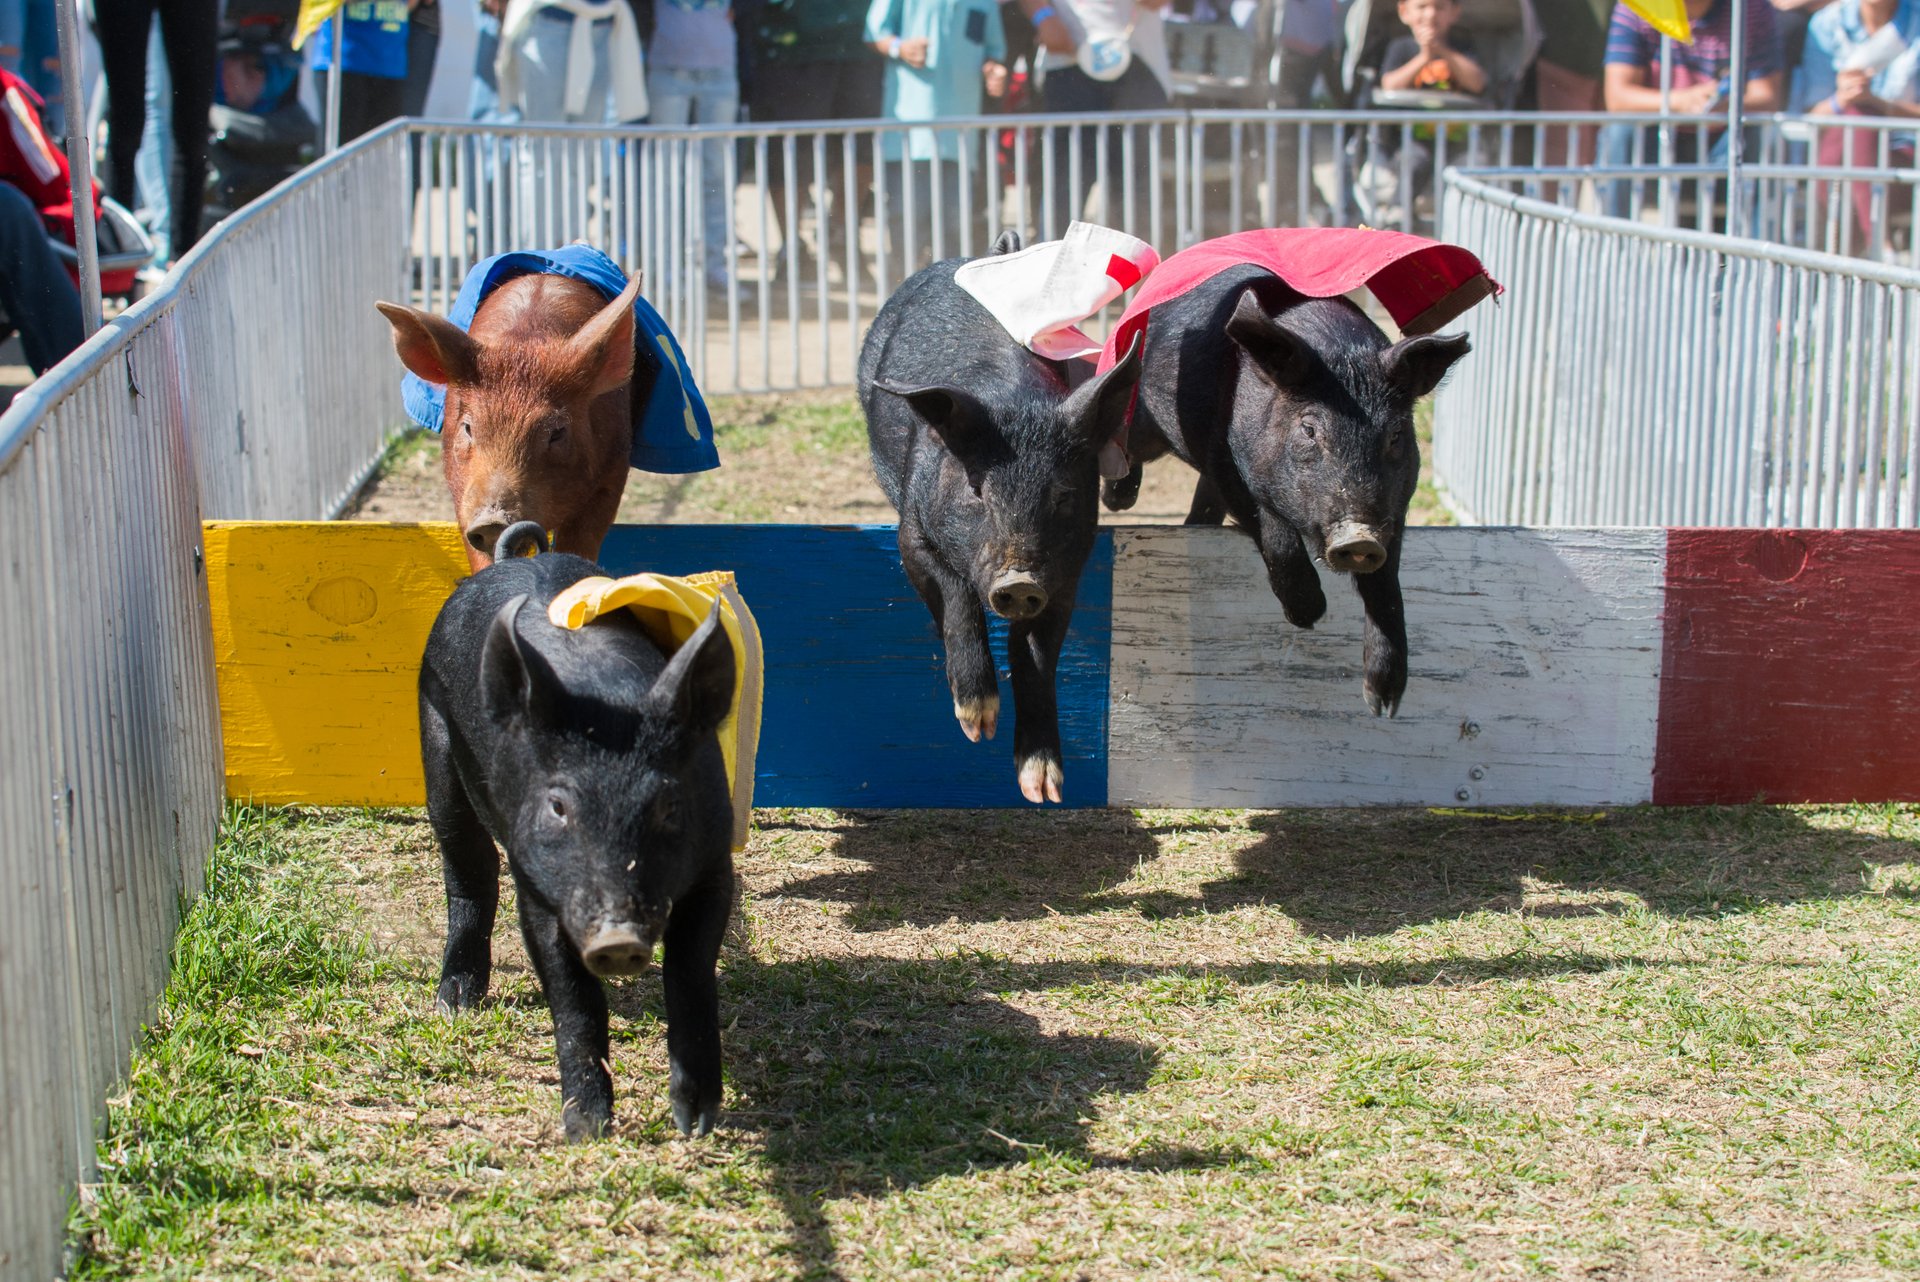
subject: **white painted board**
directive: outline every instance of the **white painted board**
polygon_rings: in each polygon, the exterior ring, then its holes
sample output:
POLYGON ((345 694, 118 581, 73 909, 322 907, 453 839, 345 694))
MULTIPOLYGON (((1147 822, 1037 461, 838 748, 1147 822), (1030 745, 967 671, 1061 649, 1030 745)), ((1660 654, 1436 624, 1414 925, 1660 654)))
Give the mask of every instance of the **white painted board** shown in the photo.
POLYGON ((1657 714, 1666 535, 1662 529, 1410 529, 1401 569, 1410 648, 1410 681, 1397 719, 1374 718, 1361 690, 1363 612, 1345 577, 1322 570, 1328 614, 1311 632, 1286 623, 1252 540, 1229 528, 1132 527, 1115 531, 1108 801, 1120 806, 1588 805, 1650 800, 1657 714))

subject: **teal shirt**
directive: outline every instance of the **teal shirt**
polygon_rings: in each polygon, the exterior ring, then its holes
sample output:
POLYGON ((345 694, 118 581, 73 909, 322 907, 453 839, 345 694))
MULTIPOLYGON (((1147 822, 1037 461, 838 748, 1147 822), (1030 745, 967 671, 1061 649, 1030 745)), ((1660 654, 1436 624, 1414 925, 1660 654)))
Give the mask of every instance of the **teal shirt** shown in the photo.
MULTIPOLYGON (((866 21, 867 40, 928 38, 928 65, 917 69, 898 59, 887 60, 884 113, 890 119, 915 122, 980 115, 984 97, 983 64, 1006 61, 1006 43, 997 0, 873 0, 866 21)), ((954 162, 963 158, 960 132, 917 129, 882 136, 882 155, 889 160, 900 160, 904 148, 913 160, 942 159, 954 162)))

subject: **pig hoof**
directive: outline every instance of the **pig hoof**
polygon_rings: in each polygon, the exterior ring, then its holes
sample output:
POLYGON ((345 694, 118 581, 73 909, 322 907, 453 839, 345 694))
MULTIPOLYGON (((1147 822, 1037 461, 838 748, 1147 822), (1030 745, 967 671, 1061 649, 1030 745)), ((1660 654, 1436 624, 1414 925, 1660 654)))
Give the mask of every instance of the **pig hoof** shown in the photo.
POLYGON ((1399 704, 1399 698, 1386 699, 1382 697, 1371 684, 1363 685, 1363 692, 1368 707, 1376 717, 1384 715, 1390 718, 1396 718, 1399 704))
POLYGON ((563 1109, 563 1127, 568 1143, 580 1143, 591 1142, 602 1137, 610 1125, 612 1117, 588 1114, 570 1103, 563 1109))
POLYGON ((1037 754, 1028 758, 1021 764, 1019 772, 1019 788, 1028 801, 1038 804, 1047 802, 1060 803, 1062 799, 1063 769, 1058 760, 1047 754, 1037 754))
POLYGON ((485 984, 470 977, 451 975, 442 978, 436 996, 436 1009, 444 1016, 475 1007, 485 994, 485 984))
POLYGON ((717 1106, 710 1105, 702 1107, 693 1101, 675 1099, 673 1103, 673 1113, 676 1127, 683 1137, 695 1139, 705 1138, 712 1132, 717 1120, 717 1106))
POLYGON ((984 739, 992 740, 996 733, 1000 698, 996 694, 985 699, 976 701, 954 701, 954 713, 963 731, 971 742, 977 743, 984 739))

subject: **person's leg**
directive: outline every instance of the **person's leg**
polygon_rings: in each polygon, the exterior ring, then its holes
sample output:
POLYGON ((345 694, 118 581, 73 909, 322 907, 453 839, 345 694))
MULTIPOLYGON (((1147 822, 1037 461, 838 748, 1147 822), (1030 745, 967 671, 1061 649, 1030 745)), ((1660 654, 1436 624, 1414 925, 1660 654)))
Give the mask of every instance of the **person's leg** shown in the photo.
MULTIPOLYGON (((1535 65, 1538 106, 1542 112, 1588 112, 1601 110, 1603 102, 1601 81, 1540 59, 1535 65)), ((1545 129, 1541 144, 1541 160, 1547 168, 1583 167, 1595 150, 1596 130, 1591 126, 1581 126, 1571 130, 1561 125, 1545 129)), ((1557 198, 1558 184, 1548 183, 1543 190, 1543 198, 1551 201, 1557 198)))
POLYGON ((408 24, 407 75, 402 84, 401 115, 420 118, 425 115, 441 33, 440 8, 436 4, 422 5, 412 10, 408 24))
POLYGON ((498 119, 500 110, 496 68, 501 28, 499 16, 476 6, 475 15, 476 46, 468 102, 468 119, 475 121, 491 122, 498 119))
POLYGON ((155 266, 164 266, 172 261, 171 226, 171 198, 168 187, 173 161, 172 130, 170 117, 171 79, 157 22, 152 24, 148 43, 144 125, 143 137, 136 158, 137 209, 143 216, 155 245, 155 266))
POLYGON ((560 123, 566 121, 565 90, 573 18, 563 10, 548 7, 534 17, 514 53, 518 65, 522 99, 521 118, 528 123, 560 123))
MULTIPOLYGON (((1633 163, 1633 153, 1640 126, 1623 122, 1604 125, 1600 137, 1600 165, 1604 168, 1624 167, 1633 163)), ((1625 218, 1631 210, 1632 180, 1621 178, 1604 180, 1599 183, 1599 197, 1603 212, 1612 217, 1625 218)))
MULTIPOLYGON (((650 107, 649 124, 664 128, 678 128, 691 124, 694 107, 694 89, 689 72, 655 63, 647 68, 647 93, 650 107)), ((649 283, 651 288, 662 291, 671 283, 671 277, 665 276, 649 283)), ((677 275, 678 254, 668 254, 666 262, 673 275, 677 275)), ((690 157, 686 166, 691 169, 690 157)))
POLYGON ((687 126, 693 122, 696 89, 693 73, 656 64, 647 68, 647 88, 650 107, 649 124, 667 127, 687 126))
POLYGON ((161 0, 159 7, 161 31, 172 81, 173 173, 171 212, 171 237, 174 259, 180 258, 198 239, 206 186, 209 119, 217 70, 217 0, 161 0))
MULTIPOLYGON (((1866 129, 1850 130, 1840 127, 1828 127, 1818 130, 1817 156, 1820 167, 1875 167, 1878 161, 1878 132, 1866 129)), ((1873 186, 1868 182, 1847 182, 1842 184, 1854 211, 1855 248, 1867 244, 1872 231, 1873 186)), ((1814 224, 1812 230, 1816 238, 1824 237, 1831 195, 1826 184, 1814 184, 1814 224)))
MULTIPOLYGON (((1039 230, 1042 240, 1063 236, 1068 225, 1084 211, 1087 194, 1095 179, 1097 132, 1094 126, 1056 127, 1053 131, 1050 150, 1053 160, 1052 193, 1046 221, 1039 230), (1081 161, 1080 180, 1076 185, 1071 164, 1077 146, 1081 161)), ((1048 113, 1088 113, 1110 109, 1105 91, 1107 86, 1087 76, 1077 68, 1050 68, 1043 89, 1043 110, 1048 113)), ((1041 185, 1046 186, 1043 169, 1041 185)))
POLYGON ((22 45, 22 75, 43 99, 42 119, 47 131, 63 138, 67 131, 67 114, 61 77, 56 16, 53 0, 27 0, 25 30, 22 45))
POLYGON ((83 336, 80 298, 65 267, 52 249, 38 211, 24 193, 9 183, 0 182, 0 303, 19 332, 26 359, 36 375, 51 367, 80 344, 83 336))
MULTIPOLYGON (((1112 125, 1107 128, 1108 163, 1106 173, 1100 176, 1106 224, 1118 228, 1126 221, 1128 183, 1132 183, 1135 224, 1145 220, 1150 198, 1149 184, 1157 178, 1148 172, 1148 152, 1143 131, 1137 126, 1112 125), (1136 136, 1134 172, 1129 173, 1126 165, 1125 138, 1130 131, 1136 136)), ((1164 110, 1168 104, 1168 93, 1144 61, 1136 58, 1125 73, 1107 87, 1105 110, 1123 113, 1138 113, 1164 110)), ((1099 164, 1097 153, 1082 160, 1088 172, 1093 172, 1099 164)), ((1143 230, 1138 226, 1128 226, 1123 229, 1137 235, 1143 230)))
MULTIPOLYGON (((1299 177, 1302 126, 1293 122, 1282 122, 1278 127, 1275 151, 1277 186, 1272 203, 1276 225, 1289 226, 1305 225, 1310 209, 1310 178, 1304 186, 1299 177)), ((1311 92, 1322 63, 1322 52, 1306 52, 1281 45, 1274 95, 1275 106, 1284 111, 1301 111, 1311 106, 1311 92)))
POLYGON ((96 0, 96 35, 101 49, 103 78, 108 92, 108 162, 104 177, 107 194, 129 207, 138 203, 135 165, 144 126, 147 41, 154 10, 153 0, 96 0))
POLYGON ((615 120, 617 109, 611 98, 612 74, 611 36, 613 24, 610 19, 594 22, 589 41, 593 59, 593 69, 584 113, 578 117, 569 117, 577 123, 596 124, 627 124, 636 122, 615 120))
MULTIPOLYGON (((724 284, 726 280, 726 252, 728 243, 727 206, 732 197, 725 170, 726 144, 718 139, 702 143, 702 164, 704 179, 702 214, 706 245, 706 271, 709 284, 724 284)), ((714 68, 696 72, 692 107, 695 122, 702 125, 722 126, 736 123, 738 116, 738 86, 736 74, 732 68, 714 68)))
POLYGON ((27 24, 27 8, 30 0, 0 0, 0 68, 17 75, 22 72, 27 24))

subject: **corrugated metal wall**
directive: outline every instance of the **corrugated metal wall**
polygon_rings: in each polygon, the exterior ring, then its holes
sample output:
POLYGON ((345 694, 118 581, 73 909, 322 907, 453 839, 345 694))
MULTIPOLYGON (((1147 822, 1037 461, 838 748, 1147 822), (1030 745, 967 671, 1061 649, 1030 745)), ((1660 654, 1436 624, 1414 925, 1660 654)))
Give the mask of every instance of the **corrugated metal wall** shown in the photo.
POLYGON ((203 244, 164 290, 107 329, 0 418, 0 1278, 45 1279, 60 1271, 66 1214, 76 1183, 92 1178, 98 1113, 166 982, 169 949, 183 906, 199 890, 221 816, 222 758, 201 530, 202 518, 322 518, 350 491, 401 418, 387 329, 370 300, 404 296, 407 258, 403 134, 372 140, 310 173, 203 244))

